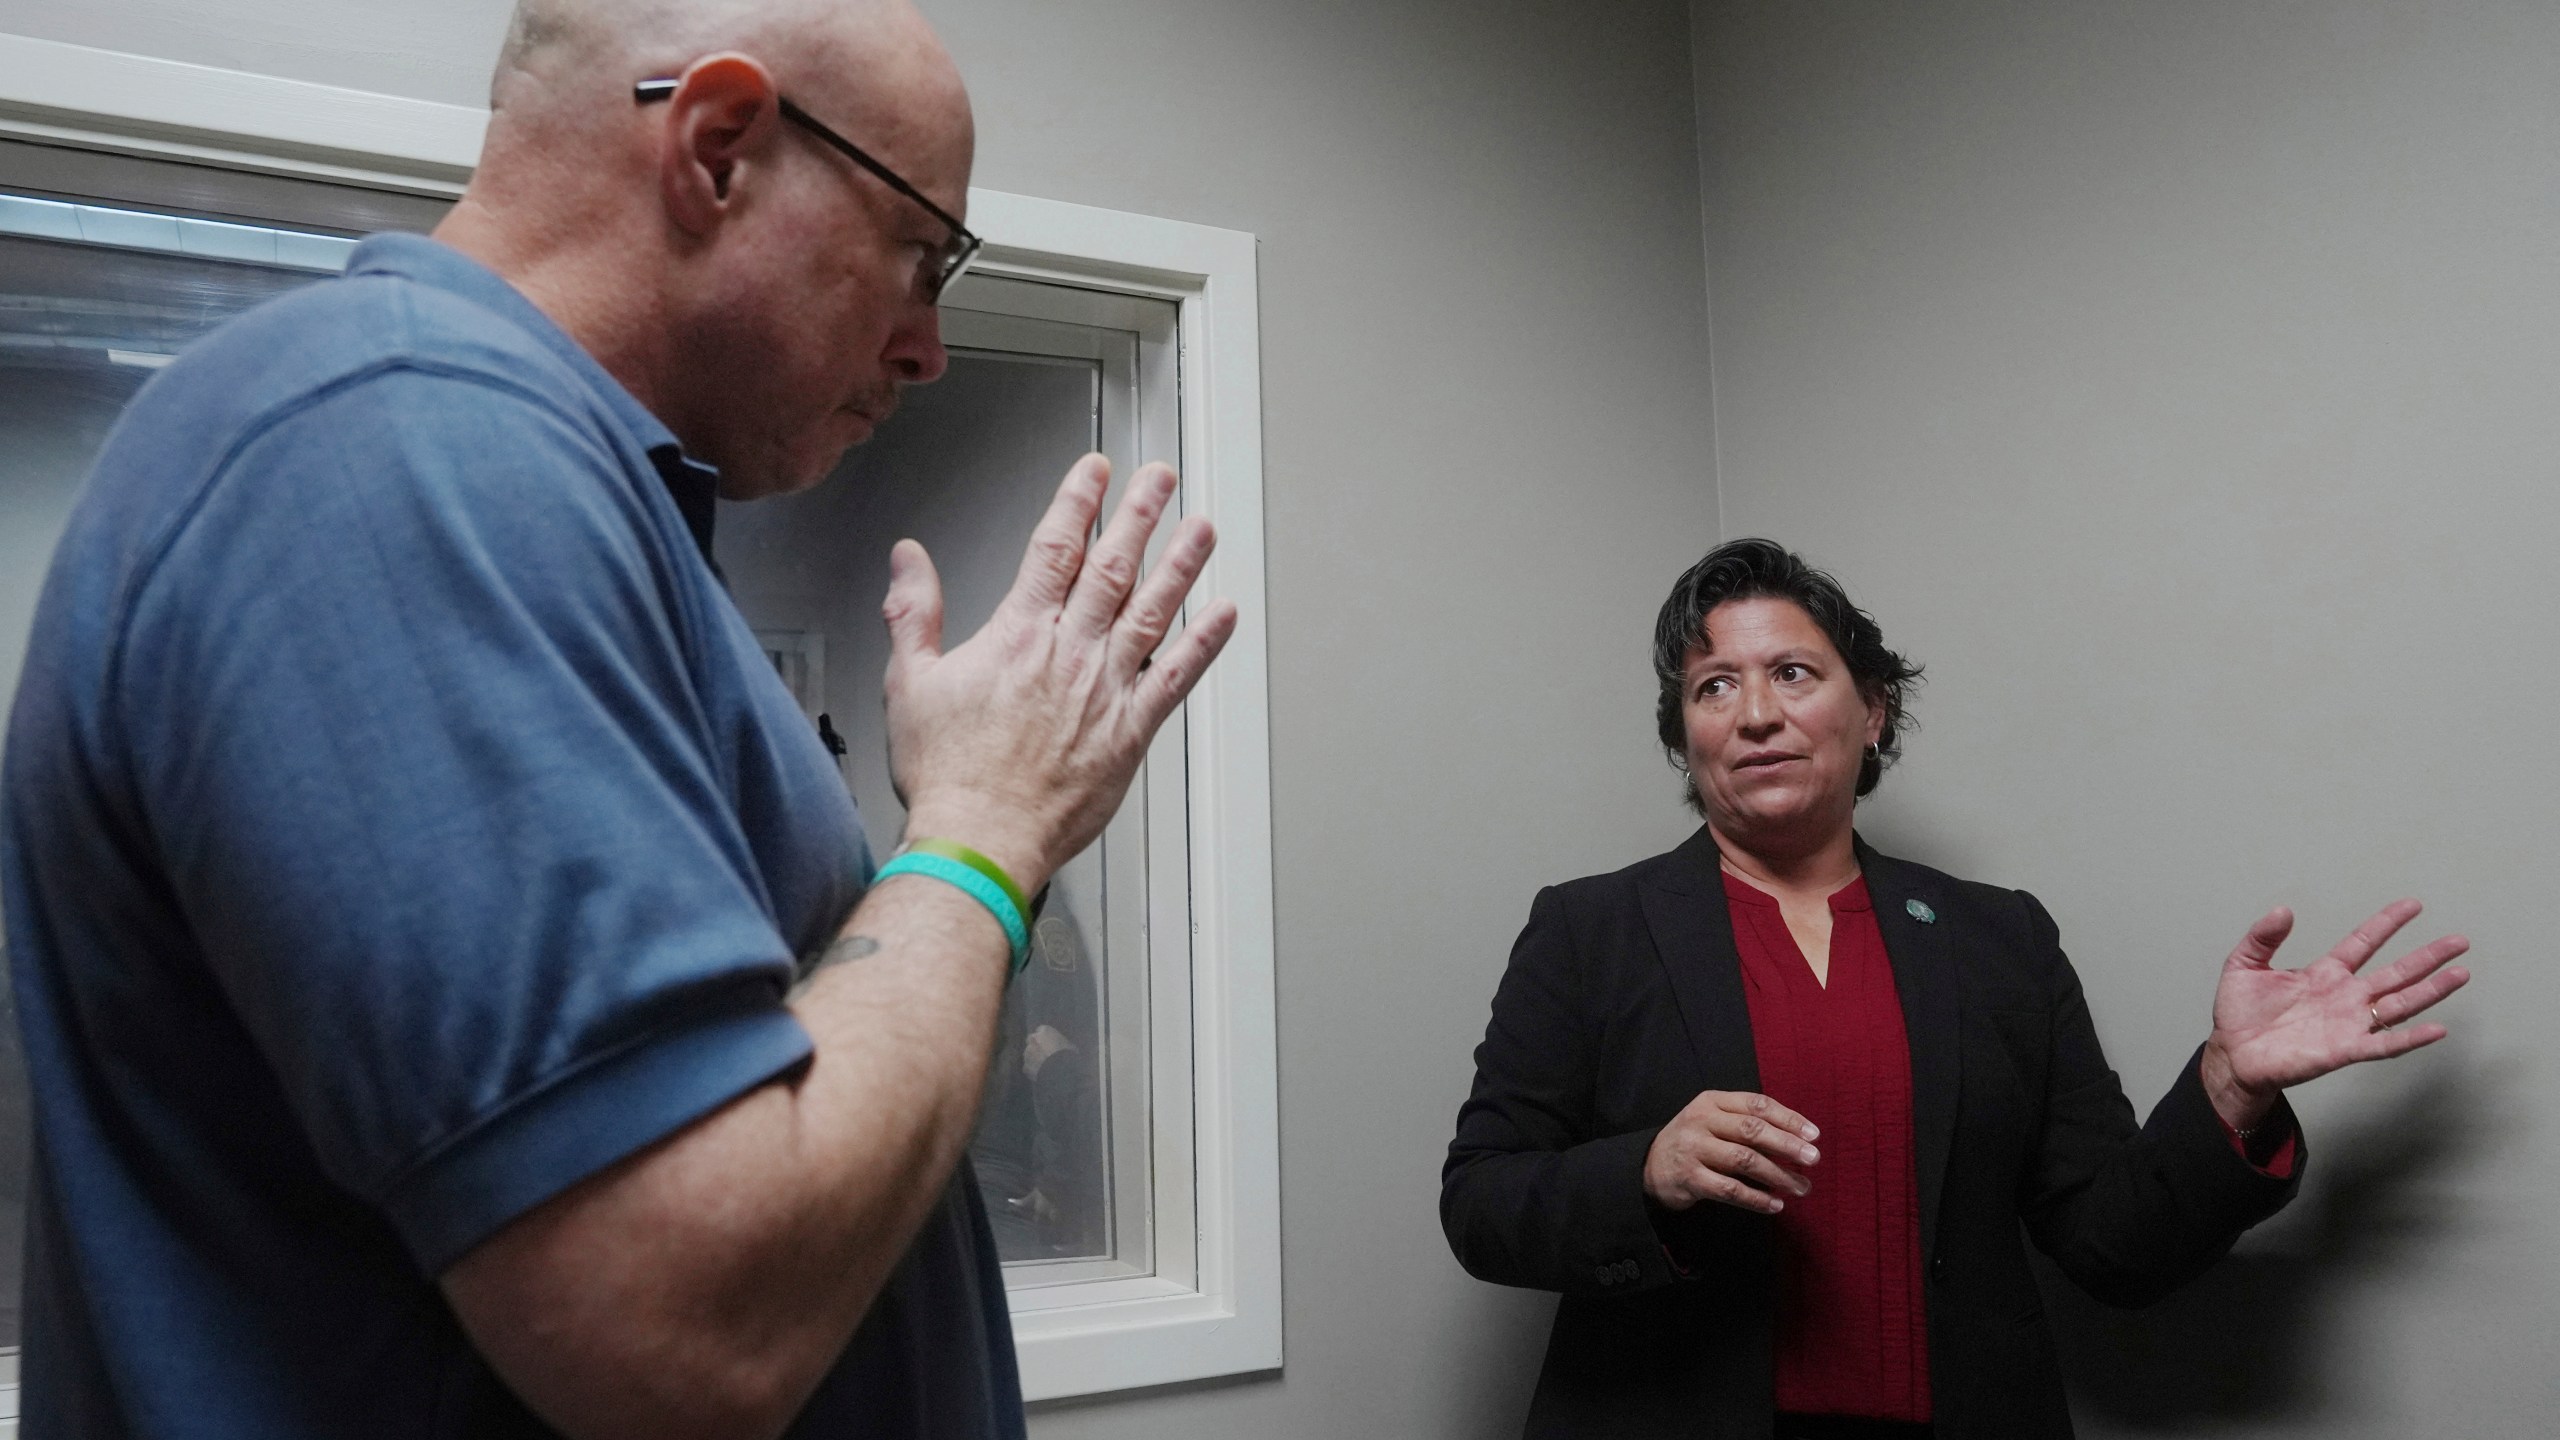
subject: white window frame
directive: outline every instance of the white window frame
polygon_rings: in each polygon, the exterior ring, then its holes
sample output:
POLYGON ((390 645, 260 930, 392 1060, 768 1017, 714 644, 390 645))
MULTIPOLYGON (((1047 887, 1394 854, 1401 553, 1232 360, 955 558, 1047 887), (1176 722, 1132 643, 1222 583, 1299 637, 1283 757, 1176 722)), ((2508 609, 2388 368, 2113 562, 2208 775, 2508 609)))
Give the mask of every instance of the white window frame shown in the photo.
MULTIPOLYGON (((1025 1398, 1038 1401, 1278 1368, 1283 1355, 1256 240, 1243 232, 973 188, 969 220, 989 241, 976 267, 995 275, 1162 298, 1178 305, 1183 511, 1213 518, 1221 539, 1197 592, 1239 602, 1237 632, 1188 702, 1187 748, 1192 920, 1191 1051, 1196 1218, 1191 1279, 1120 1298, 1059 1305, 1055 1293, 1014 1317, 1025 1398)), ((483 110, 0 34, 0 136, 427 195, 458 195, 476 160, 488 117, 483 110)))

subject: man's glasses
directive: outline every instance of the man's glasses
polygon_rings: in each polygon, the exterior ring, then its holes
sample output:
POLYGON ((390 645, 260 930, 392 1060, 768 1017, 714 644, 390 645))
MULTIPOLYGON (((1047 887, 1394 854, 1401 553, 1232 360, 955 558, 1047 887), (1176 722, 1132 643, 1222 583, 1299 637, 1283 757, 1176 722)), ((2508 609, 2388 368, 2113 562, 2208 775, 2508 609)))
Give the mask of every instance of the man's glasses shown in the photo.
MULTIPOLYGON (((946 287, 960 276, 976 256, 983 240, 884 164, 813 117, 789 98, 777 96, 778 109, 785 119, 801 127, 928 212, 948 230, 948 238, 928 260, 926 299, 936 303, 946 287)), ((645 105, 670 99, 680 83, 675 77, 643 80, 634 84, 634 102, 645 105)))

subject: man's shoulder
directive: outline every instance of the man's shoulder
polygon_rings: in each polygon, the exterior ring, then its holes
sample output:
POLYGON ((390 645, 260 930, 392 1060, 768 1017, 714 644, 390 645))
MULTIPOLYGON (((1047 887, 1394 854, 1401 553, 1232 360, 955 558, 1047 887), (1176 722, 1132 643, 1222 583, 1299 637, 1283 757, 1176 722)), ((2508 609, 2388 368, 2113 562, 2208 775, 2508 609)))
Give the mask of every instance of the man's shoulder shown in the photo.
POLYGON ((354 594, 381 583, 474 585, 502 579, 512 593, 574 594, 603 572, 639 576, 644 589, 660 585, 658 521, 650 509, 656 478, 639 437, 571 361, 513 317, 442 288, 394 274, 360 272, 285 295, 229 323, 154 376, 117 425, 65 532, 58 564, 118 631, 141 615, 193 616, 225 596, 253 611, 260 586, 293 580, 307 596, 354 594))
POLYGON ((393 273, 355 274, 311 285, 260 306, 208 336, 165 370, 137 402, 136 412, 146 418, 166 412, 192 412, 199 423, 226 417, 248 430, 349 388, 376 383, 395 387, 426 380, 457 381, 495 396, 511 393, 566 409, 587 409, 587 385, 579 374, 520 323, 470 299, 393 273))
MULTIPOLYGON (((582 472, 621 492, 648 467, 644 444, 575 364, 514 318, 464 296, 396 274, 371 272, 325 281, 269 301, 204 338, 161 372, 134 399, 101 454, 70 536, 103 525, 129 563, 151 567, 170 541, 234 511, 263 525, 298 525, 350 503, 367 504, 396 492, 431 502, 514 512, 548 497, 575 503, 579 486, 516 484, 529 471, 557 481, 582 472)), ((369 511, 380 521, 430 512, 394 506, 369 511)))

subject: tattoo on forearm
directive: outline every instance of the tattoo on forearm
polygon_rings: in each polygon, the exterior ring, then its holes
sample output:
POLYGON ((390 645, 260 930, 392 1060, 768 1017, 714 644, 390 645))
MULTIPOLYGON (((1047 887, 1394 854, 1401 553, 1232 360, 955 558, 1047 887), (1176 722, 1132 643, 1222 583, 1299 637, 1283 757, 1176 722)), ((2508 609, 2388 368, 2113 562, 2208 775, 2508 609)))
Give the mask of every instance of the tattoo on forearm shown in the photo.
POLYGON ((822 972, 837 965, 871 956, 881 949, 880 943, 872 937, 864 935, 846 935, 838 938, 803 971, 793 987, 794 994, 808 986, 822 972))

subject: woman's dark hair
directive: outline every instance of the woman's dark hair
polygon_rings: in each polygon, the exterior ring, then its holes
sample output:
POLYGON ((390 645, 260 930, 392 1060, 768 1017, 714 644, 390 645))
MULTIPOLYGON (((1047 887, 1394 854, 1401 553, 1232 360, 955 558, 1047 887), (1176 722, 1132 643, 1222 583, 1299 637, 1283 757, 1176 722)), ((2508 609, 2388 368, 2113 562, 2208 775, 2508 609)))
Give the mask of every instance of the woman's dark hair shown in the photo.
MULTIPOLYGON (((1658 681, 1657 734, 1673 766, 1687 773, 1682 693, 1686 655, 1704 637, 1706 617, 1718 606, 1732 600, 1771 598, 1793 602, 1811 618, 1842 657, 1861 695, 1885 715, 1879 739, 1862 763, 1855 793, 1862 798, 1874 790, 1884 769, 1899 757, 1902 734, 1911 724, 1905 711, 1911 692, 1921 681, 1922 669, 1884 645, 1880 627, 1871 615, 1855 606, 1835 579, 1771 540, 1747 537, 1718 546, 1679 578, 1657 616, 1652 659, 1658 681)), ((1694 809, 1700 804, 1693 780, 1688 782, 1687 799, 1694 809)))

